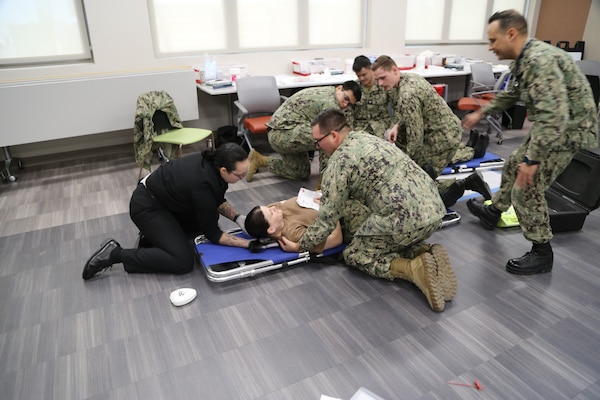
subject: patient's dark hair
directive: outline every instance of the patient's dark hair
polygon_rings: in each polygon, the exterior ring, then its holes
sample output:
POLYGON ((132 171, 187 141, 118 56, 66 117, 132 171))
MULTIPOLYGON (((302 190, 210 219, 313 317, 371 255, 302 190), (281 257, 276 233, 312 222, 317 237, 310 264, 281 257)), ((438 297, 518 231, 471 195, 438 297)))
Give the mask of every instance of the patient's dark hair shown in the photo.
POLYGON ((260 206, 256 206, 247 214, 245 224, 245 228, 247 233, 252 236, 258 239, 270 238, 267 232, 269 225, 265 218, 260 206))
POLYGON ((216 150, 210 149, 202 151, 202 157, 206 160, 212 162, 215 168, 218 169, 224 166, 229 173, 236 169, 236 164, 245 160, 248 158, 246 151, 239 145, 235 143, 226 143, 219 146, 216 150))

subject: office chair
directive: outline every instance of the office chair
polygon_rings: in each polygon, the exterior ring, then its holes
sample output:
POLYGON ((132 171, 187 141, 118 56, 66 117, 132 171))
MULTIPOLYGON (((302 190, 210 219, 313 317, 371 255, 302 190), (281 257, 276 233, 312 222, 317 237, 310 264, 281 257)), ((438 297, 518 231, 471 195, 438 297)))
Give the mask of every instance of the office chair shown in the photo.
POLYGON ((253 149, 250 136, 268 133, 266 123, 270 120, 271 116, 287 98, 280 95, 276 80, 274 76, 254 76, 250 77, 239 78, 236 82, 237 93, 238 99, 234 103, 238 109, 238 134, 243 137, 249 149, 253 149))
POLYGON ((586 76, 590 84, 594 98, 594 100, 598 110, 598 115, 600 118, 600 61, 592 60, 580 60, 575 62, 580 69, 586 76))
POLYGON ((167 161, 171 158, 181 157, 183 153, 182 146, 202 141, 210 137, 214 143, 213 134, 211 130, 183 127, 173 99, 167 92, 163 91, 152 91, 141 94, 137 99, 134 126, 134 151, 136 161, 140 167, 138 181, 144 168, 151 172, 151 160, 154 149, 158 154, 159 159, 167 161), (157 146, 157 142, 162 144, 157 146))
MULTIPOLYGON (((484 107, 494 98, 495 94, 505 90, 507 83, 510 78, 510 71, 507 70, 501 74, 499 78, 495 77, 491 64, 480 63, 471 65, 471 69, 472 79, 468 97, 464 97, 458 100, 457 108, 462 111, 472 112, 484 107)), ((498 120, 497 116, 486 116, 486 119, 491 129, 496 130, 497 144, 502 144, 503 140, 503 133, 501 121, 498 120)), ((509 128, 512 124, 512 117, 504 110, 504 115, 507 117, 509 128)))
POLYGON ((2 149, 4 156, 4 168, 0 170, 0 176, 4 182, 14 182, 18 179, 10 172, 10 167, 13 161, 16 161, 19 169, 23 169, 24 167, 22 160, 19 158, 13 158, 9 146, 3 146, 2 149))

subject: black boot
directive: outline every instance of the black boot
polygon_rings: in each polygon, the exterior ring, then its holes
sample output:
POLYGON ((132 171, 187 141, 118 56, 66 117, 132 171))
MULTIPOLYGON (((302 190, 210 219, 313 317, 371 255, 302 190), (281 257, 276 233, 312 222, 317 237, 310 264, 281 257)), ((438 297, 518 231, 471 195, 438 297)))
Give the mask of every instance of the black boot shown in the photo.
POLYGON ((489 135, 485 132, 481 132, 483 133, 479 133, 479 136, 477 142, 472 146, 474 150, 474 158, 482 158, 485 156, 489 143, 489 135))
POLYGON ((94 253, 86 263, 83 270, 82 275, 83 280, 87 280, 91 278, 96 274, 101 271, 112 266, 114 262, 111 259, 111 254, 116 248, 121 248, 120 244, 113 239, 108 239, 102 243, 100 249, 94 253))
POLYGON ((476 171, 470 175, 466 178, 464 180, 465 185, 465 189, 474 191, 479 193, 483 196, 485 200, 490 200, 492 196, 490 188, 488 184, 484 180, 480 172, 476 171))
POLYGON ((553 265, 553 252, 549 242, 541 244, 534 244, 531 251, 526 253, 525 255, 519 258, 511 259, 506 263, 506 270, 510 273, 522 275, 527 275, 551 272, 553 265))
POLYGON ((464 194, 465 188, 465 183, 466 179, 461 179, 455 181, 447 190, 440 194, 446 208, 448 208, 455 204, 458 200, 464 194))
POLYGON ((468 208, 472 214, 479 218, 481 225, 486 229, 490 230, 494 229, 497 225, 500 219, 502 212, 493 205, 485 205, 481 202, 477 202, 475 199, 469 199, 467 203, 468 208))
POLYGON ((479 132, 475 129, 471 129, 470 132, 469 136, 469 140, 467 141, 466 146, 474 148, 479 138, 479 132))
POLYGON ((426 164, 421 168, 432 178, 430 179, 435 180, 437 177, 437 175, 435 171, 431 165, 430 164, 426 164))

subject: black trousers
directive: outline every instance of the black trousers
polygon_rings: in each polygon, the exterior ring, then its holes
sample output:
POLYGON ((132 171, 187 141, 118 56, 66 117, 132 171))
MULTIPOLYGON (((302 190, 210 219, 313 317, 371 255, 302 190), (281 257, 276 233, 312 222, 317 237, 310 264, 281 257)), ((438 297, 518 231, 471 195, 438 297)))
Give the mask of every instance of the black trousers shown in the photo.
POLYGON ((190 272, 194 268, 196 255, 191 240, 197 233, 193 215, 176 215, 164 208, 160 202, 154 198, 144 185, 140 184, 133 192, 130 202, 130 216, 132 220, 139 229, 141 233, 154 247, 133 249, 123 249, 120 257, 126 271, 130 273, 157 273, 184 274, 190 272))

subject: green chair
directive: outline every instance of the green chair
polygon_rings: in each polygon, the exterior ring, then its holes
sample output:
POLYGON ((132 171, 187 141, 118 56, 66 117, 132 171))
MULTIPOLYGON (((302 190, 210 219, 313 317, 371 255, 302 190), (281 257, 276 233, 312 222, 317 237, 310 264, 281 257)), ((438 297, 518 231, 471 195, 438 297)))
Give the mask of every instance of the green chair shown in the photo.
POLYGON ((166 91, 151 91, 138 96, 134 128, 134 149, 136 161, 140 167, 138 181, 144 168, 151 172, 151 160, 154 150, 158 153, 159 159, 169 161, 169 158, 179 157, 183 156, 183 146, 199 142, 208 138, 212 139, 209 146, 214 144, 213 132, 207 129, 183 127, 173 100, 166 91))
POLYGON ((180 157, 183 155, 182 146, 187 145, 202 141, 212 136, 213 132, 210 130, 198 128, 185 128, 180 128, 169 130, 153 138, 153 143, 164 143, 178 145, 178 156, 180 157))

